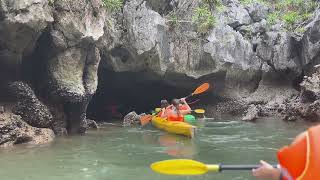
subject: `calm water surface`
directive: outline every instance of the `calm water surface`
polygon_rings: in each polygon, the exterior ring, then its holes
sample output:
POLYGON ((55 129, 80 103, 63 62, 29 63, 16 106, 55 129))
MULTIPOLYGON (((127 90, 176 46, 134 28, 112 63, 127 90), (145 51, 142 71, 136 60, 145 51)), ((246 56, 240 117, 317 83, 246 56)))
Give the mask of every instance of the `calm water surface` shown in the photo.
POLYGON ((276 162, 275 154, 278 148, 289 143, 296 135, 306 129, 308 125, 304 123, 287 123, 277 120, 269 119, 261 120, 256 123, 247 123, 230 119, 216 121, 210 120, 200 123, 198 133, 196 138, 192 140, 186 138, 165 133, 151 127, 143 129, 137 128, 123 128, 116 124, 105 125, 98 131, 89 131, 86 136, 78 136, 62 138, 57 138, 53 144, 41 146, 20 146, 10 149, 0 149, 0 177, 4 180, 229 180, 249 180, 253 179, 248 171, 237 172, 209 173, 205 175, 189 177, 167 176, 154 173, 148 166, 153 162, 166 159, 181 158, 189 158, 208 163, 240 164, 249 163, 247 164, 257 163, 261 158, 272 162, 276 162))

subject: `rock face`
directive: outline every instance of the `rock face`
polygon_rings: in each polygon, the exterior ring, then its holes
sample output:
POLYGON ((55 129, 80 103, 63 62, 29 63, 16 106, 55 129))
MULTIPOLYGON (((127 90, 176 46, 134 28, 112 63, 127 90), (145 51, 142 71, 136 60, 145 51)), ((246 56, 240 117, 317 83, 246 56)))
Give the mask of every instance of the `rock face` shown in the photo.
POLYGON ((316 66, 316 72, 310 77, 306 76, 301 84, 301 93, 300 95, 288 100, 288 101, 285 105, 285 109, 282 113, 284 114, 284 120, 292 121, 301 119, 305 119, 311 121, 319 121, 320 119, 320 96, 319 92, 320 76, 320 66, 316 66))
POLYGON ((18 101, 17 106, 13 109, 13 113, 20 115, 23 120, 32 126, 40 128, 51 128, 53 119, 52 115, 49 109, 41 102, 39 100, 34 93, 34 91, 27 84, 20 82, 15 82, 10 84, 11 89, 12 91, 15 95, 18 101))
POLYGON ((104 35, 104 31, 106 20, 106 12, 100 0, 82 1, 84 0, 72 1, 53 1, 49 7, 47 0, 35 0, 19 1, 1 1, 0 14, 0 53, 0 67, 6 69, 13 66, 13 74, 5 74, 4 76, 15 77, 6 79, 1 74, 0 83, 2 85, 16 79, 29 81, 36 92, 34 94, 30 87, 23 84, 14 84, 18 94, 19 104, 16 109, 15 113, 21 115, 24 120, 34 126, 39 127, 49 127, 55 130, 56 134, 64 134, 67 128, 69 133, 75 133, 84 132, 86 124, 86 108, 92 96, 95 92, 98 84, 97 73, 100 60, 100 54, 99 50, 96 46, 96 42, 104 35), (39 99, 45 99, 45 104, 39 101, 39 99))
POLYGON ((19 74, 19 68, 21 65, 23 58, 30 55, 34 51, 36 44, 37 40, 41 34, 44 29, 53 21, 52 12, 51 10, 47 0, 17 0, 13 1, 9 0, 2 0, 0 3, 0 56, 1 70, 8 72, 11 76, 8 77, 8 79, 17 79, 16 75, 19 74))
POLYGON ((32 127, 25 122, 21 120, 21 117, 17 115, 5 113, 0 115, 0 147, 3 146, 10 146, 16 144, 28 143, 29 144, 42 144, 52 142, 55 136, 52 130, 48 129, 38 128, 32 127))
MULTIPOLYGON (((259 108, 259 113, 280 112, 284 114, 292 110, 297 116, 309 119, 315 119, 317 113, 318 87, 314 85, 317 80, 314 76, 305 79, 300 88, 303 76, 311 76, 314 71, 314 66, 320 62, 319 54, 320 38, 319 28, 320 24, 320 11, 316 10, 313 19, 306 25, 301 37, 283 30, 283 25, 278 23, 270 27, 267 23, 267 16, 272 9, 259 2, 244 4, 237 0, 222 0, 222 10, 214 5, 210 5, 210 11, 217 18, 214 26, 200 32, 197 24, 192 21, 195 10, 201 4, 200 0, 191 1, 187 0, 125 0, 121 12, 112 12, 102 4, 101 0, 73 0, 55 1, 39 0, 1 0, 0 7, 0 92, 7 83, 17 80, 28 82, 29 86, 15 82, 15 91, 19 101, 15 113, 21 115, 22 119, 33 126, 51 128, 56 134, 75 133, 83 133, 87 127, 86 114, 87 107, 97 88, 98 80, 98 67, 107 69, 114 72, 130 72, 141 73, 139 82, 150 82, 144 80, 160 80, 170 85, 187 88, 194 87, 195 83, 206 81, 215 85, 212 93, 222 98, 240 102, 242 108, 258 114, 255 108, 259 108), (303 111, 293 109, 296 103, 308 104, 303 111), (177 18, 177 23, 171 20, 177 18)), ((292 115, 284 115, 290 119, 294 119, 292 115)), ((244 119, 255 119, 255 115, 244 119)))

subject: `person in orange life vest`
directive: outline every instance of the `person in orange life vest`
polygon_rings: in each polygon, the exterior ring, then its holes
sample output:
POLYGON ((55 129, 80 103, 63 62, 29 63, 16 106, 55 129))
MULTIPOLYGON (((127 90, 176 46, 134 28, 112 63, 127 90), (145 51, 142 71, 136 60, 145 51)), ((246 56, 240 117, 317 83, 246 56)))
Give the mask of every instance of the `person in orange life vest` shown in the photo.
POLYGON ((253 176, 260 178, 276 179, 277 180, 320 180, 320 125, 318 125, 310 128, 306 131, 297 136, 290 146, 286 146, 279 150, 277 154, 280 165, 280 168, 274 168, 269 164, 263 161, 261 161, 262 166, 257 169, 253 169, 253 176))
MULTIPOLYGON (((186 103, 184 103, 183 99, 184 98, 180 99, 179 104, 180 102, 179 107, 179 109, 182 110, 188 110, 189 105, 186 103)), ((191 109, 190 108, 190 110, 191 110, 191 109)))
POLYGON ((180 100, 176 99, 173 99, 172 101, 172 105, 167 108, 167 116, 169 121, 179 121, 183 122, 184 121, 183 116, 190 113, 191 112, 191 108, 190 107, 187 103, 185 99, 185 98, 180 99, 187 108, 188 109, 184 110, 180 109, 180 100))
POLYGON ((166 118, 167 117, 166 112, 166 110, 169 105, 168 101, 166 100, 161 100, 161 110, 158 115, 159 116, 163 118, 166 118))

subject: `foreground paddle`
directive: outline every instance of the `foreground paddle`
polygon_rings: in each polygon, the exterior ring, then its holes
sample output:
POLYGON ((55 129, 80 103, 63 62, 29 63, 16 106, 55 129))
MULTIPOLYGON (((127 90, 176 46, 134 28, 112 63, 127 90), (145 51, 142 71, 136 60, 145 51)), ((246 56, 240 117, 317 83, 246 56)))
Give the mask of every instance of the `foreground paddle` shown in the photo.
MULTIPOLYGON (((194 160, 186 159, 175 159, 171 160, 167 160, 156 162, 152 164, 150 166, 153 171, 163 174, 172 175, 199 175, 207 173, 209 171, 216 172, 220 172, 226 170, 250 170, 255 169, 261 166, 262 165, 230 165, 210 164, 212 165, 202 163, 194 160)), ((272 166, 276 167, 276 164, 272 166)))

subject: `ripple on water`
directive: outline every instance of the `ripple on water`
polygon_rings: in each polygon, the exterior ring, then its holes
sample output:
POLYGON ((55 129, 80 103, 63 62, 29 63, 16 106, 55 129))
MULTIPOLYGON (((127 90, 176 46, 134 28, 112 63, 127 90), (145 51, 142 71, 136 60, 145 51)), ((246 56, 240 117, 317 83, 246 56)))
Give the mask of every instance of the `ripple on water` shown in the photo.
POLYGON ((104 127, 97 132, 90 131, 86 136, 76 136, 65 138, 57 138, 55 142, 48 146, 35 146, 31 148, 17 147, 13 149, 4 151, 0 150, 0 177, 6 177, 5 180, 24 180, 28 179, 37 180, 75 180, 82 179, 99 180, 103 179, 122 180, 128 179, 133 180, 218 180, 253 180, 249 172, 239 172, 209 173, 203 176, 187 177, 166 176, 157 174, 150 170, 149 165, 153 162, 166 159, 179 158, 192 158, 207 163, 242 164, 247 164, 257 163, 261 158, 272 162, 276 160, 275 152, 280 147, 291 141, 291 139, 305 128, 304 126, 298 127, 292 124, 281 124, 281 127, 273 121, 261 123, 250 123, 239 121, 230 120, 228 121, 207 121, 202 123, 195 139, 191 139, 178 136, 170 136, 166 133, 151 127, 145 129, 133 128, 124 128, 116 126, 104 127), (160 139, 166 141, 161 143, 160 139))

